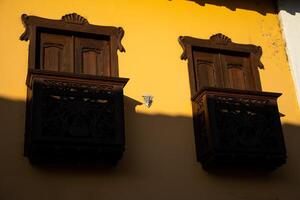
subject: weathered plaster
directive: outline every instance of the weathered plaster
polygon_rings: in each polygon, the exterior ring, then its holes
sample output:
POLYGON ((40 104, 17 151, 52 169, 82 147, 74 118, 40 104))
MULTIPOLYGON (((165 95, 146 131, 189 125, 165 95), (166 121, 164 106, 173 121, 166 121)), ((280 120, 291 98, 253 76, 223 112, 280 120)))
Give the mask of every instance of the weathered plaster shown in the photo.
POLYGON ((298 102, 298 103, 300 107, 300 50, 300 1, 290 0, 281 1, 279 0, 278 2, 279 14, 279 18, 280 18, 283 35, 285 39, 286 43, 286 51, 290 66, 295 85, 298 102))

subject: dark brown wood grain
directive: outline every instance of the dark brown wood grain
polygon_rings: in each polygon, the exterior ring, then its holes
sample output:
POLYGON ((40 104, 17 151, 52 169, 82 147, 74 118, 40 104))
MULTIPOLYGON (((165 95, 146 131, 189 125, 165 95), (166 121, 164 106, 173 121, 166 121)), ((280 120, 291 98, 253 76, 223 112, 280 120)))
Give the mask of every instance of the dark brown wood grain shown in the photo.
POLYGON ((73 40, 72 36, 68 36, 56 34, 42 33, 40 35, 40 53, 39 57, 40 59, 40 63, 39 67, 36 68, 38 69, 42 69, 54 71, 70 72, 74 72, 74 45, 72 40, 73 40))

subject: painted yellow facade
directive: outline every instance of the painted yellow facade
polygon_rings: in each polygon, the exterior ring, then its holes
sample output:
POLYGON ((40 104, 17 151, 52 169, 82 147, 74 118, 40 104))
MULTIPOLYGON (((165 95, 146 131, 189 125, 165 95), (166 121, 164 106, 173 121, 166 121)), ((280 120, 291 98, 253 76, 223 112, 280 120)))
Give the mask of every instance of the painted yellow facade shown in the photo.
MULTIPOLYGON (((201 5, 197 3, 206 1, 166 0, 79 0, 75 1, 67 0, 0 0, 0 45, 0 125, 0 199, 6 200, 17 199, 122 199, 243 199, 273 200, 278 199, 300 199, 300 161, 298 144, 300 129, 300 112, 296 99, 295 91, 285 52, 277 14, 271 1, 247 1, 241 0, 236 9, 230 9, 225 6, 209 4, 201 5), (127 148, 123 158, 115 169, 63 169, 51 168, 43 169, 31 166, 26 158, 22 156, 26 89, 25 84, 28 55, 28 42, 23 42, 18 39, 24 29, 19 16, 24 13, 58 20, 62 15, 75 12, 88 19, 90 23, 100 25, 122 26, 126 32, 122 41, 127 53, 119 53, 119 64, 120 76, 131 78, 125 89, 125 94, 129 100, 125 101, 125 112, 127 148), (260 45, 263 50, 262 62, 265 67, 260 73, 263 91, 284 93, 279 99, 279 110, 285 115, 282 119, 288 154, 288 163, 271 174, 231 172, 224 174, 210 174, 202 170, 201 165, 196 162, 194 147, 192 116, 187 66, 187 62, 179 59, 182 51, 177 39, 181 34, 206 39, 216 33, 223 33, 237 43, 260 45), (154 103, 150 109, 141 104, 144 93, 154 95, 154 103), (257 6, 258 10, 251 9, 257 6)), ((224 1, 228 5, 231 1, 224 1)))

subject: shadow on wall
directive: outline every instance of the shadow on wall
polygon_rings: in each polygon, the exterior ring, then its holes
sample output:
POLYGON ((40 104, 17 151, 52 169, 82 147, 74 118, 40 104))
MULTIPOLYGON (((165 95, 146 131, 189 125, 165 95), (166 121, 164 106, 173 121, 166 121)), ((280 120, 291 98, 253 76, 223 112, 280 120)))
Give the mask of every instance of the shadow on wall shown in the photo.
POLYGON ((201 165, 196 162, 192 118, 180 116, 175 117, 164 115, 148 115, 135 112, 135 107, 142 103, 125 96, 126 147, 125 154, 116 167, 110 169, 70 167, 51 167, 43 168, 30 165, 27 158, 23 157, 23 150, 25 115, 25 102, 8 100, 0 97, 0 120, 1 124, 0 157, 1 161, 0 168, 0 200, 17 199, 58 199, 93 199, 117 199, 121 196, 126 199, 194 199, 202 197, 206 199, 274 199, 284 199, 284 194, 300 198, 297 185, 300 185, 300 153, 299 148, 300 134, 300 127, 288 124, 283 125, 288 154, 288 164, 271 173, 264 173, 229 171, 225 173, 212 174, 202 170, 201 165), (250 192, 257 189, 262 190, 263 194, 250 192))
MULTIPOLYGON (((276 2, 276 0, 253 0, 249 1, 245 0, 185 0, 188 1, 196 3, 201 6, 205 6, 205 4, 210 4, 218 6, 223 6, 233 11, 235 11, 237 9, 243 9, 256 11, 260 13, 260 14, 267 15, 265 14, 270 13, 274 14, 277 13, 276 2)), ((173 0, 168 0, 171 1, 173 0)))
POLYGON ((298 0, 278 0, 278 5, 279 11, 285 11, 289 13, 289 14, 296 15, 298 13, 300 13, 300 1, 298 0))

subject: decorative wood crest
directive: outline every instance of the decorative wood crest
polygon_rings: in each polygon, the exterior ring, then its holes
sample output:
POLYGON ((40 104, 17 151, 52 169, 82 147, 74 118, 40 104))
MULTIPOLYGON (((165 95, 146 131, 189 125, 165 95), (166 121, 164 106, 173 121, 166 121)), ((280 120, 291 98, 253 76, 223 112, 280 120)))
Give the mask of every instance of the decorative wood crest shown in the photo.
POLYGON ((27 26, 29 26, 28 21, 28 15, 24 14, 22 14, 21 18, 23 26, 24 26, 25 30, 19 38, 21 41, 28 41, 30 33, 29 27, 27 26))
POLYGON ((217 44, 226 45, 232 42, 230 38, 220 33, 213 35, 210 37, 210 40, 216 43, 217 44))
POLYGON ((124 47, 121 42, 121 41, 124 36, 124 29, 122 27, 118 27, 118 41, 117 39, 118 43, 118 48, 120 51, 121 52, 125 52, 126 51, 124 47))
POLYGON ((254 52, 255 56, 256 55, 254 60, 256 67, 257 65, 260 69, 264 69, 264 66, 260 59, 261 59, 262 53, 262 48, 260 46, 256 46, 256 50, 254 52))
POLYGON ((97 48, 86 47, 81 50, 84 52, 94 52, 98 54, 101 54, 102 52, 102 50, 97 48))
POLYGON ((67 14, 63 16, 62 16, 61 20, 62 20, 68 23, 79 24, 83 25, 84 24, 88 24, 88 20, 85 18, 81 16, 76 13, 70 13, 72 14, 67 14))
POLYGON ((187 58, 187 52, 186 47, 184 43, 184 38, 186 37, 182 36, 178 36, 180 37, 178 39, 179 43, 183 49, 183 53, 182 53, 180 58, 182 59, 180 60, 186 60, 187 58))

